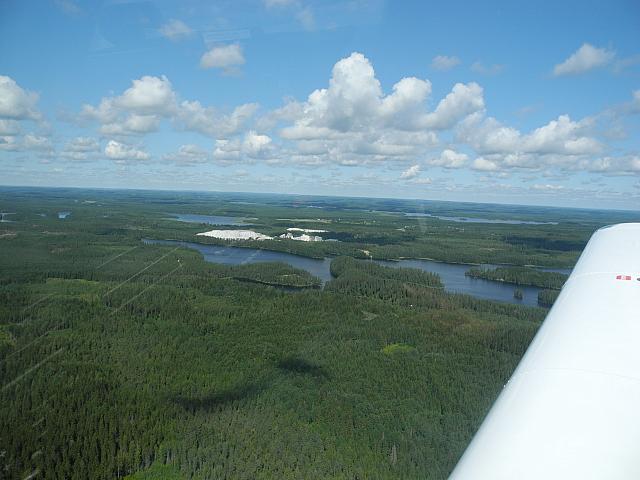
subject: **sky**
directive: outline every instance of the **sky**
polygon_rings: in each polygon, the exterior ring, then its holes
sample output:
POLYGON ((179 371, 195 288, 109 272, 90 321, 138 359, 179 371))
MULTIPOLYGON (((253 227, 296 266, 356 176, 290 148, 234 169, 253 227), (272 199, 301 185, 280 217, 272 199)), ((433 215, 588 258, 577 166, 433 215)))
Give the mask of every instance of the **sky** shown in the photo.
POLYGON ((502 1, 262 0, 179 1, 90 0, 1 0, 0 5, 0 185, 11 185, 261 192, 426 199, 640 210, 640 4, 635 0, 502 1))

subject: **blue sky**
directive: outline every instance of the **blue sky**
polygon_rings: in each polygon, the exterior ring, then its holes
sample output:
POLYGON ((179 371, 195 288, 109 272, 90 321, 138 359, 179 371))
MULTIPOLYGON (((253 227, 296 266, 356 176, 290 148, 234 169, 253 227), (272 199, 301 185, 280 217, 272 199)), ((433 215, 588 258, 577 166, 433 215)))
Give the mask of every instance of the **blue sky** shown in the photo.
POLYGON ((0 184, 268 192, 394 197, 632 209, 640 208, 640 4, 634 1, 478 2, 256 0, 248 1, 96 1, 64 0, 36 2, 4 0, 0 10, 0 184))

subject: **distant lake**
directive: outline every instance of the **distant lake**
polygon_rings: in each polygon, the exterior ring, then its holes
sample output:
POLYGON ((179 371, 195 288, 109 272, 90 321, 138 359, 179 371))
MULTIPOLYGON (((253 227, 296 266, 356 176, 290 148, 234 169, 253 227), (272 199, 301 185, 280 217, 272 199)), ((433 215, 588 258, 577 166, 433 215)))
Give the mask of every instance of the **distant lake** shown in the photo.
POLYGON ((509 219, 491 219, 475 217, 466 217, 444 216, 436 215, 425 213, 405 213, 406 216, 413 217, 429 217, 449 221, 464 223, 480 223, 497 224, 520 225, 518 224, 527 225, 557 225, 557 222, 545 222, 529 221, 509 219))
POLYGON ((190 223, 201 223, 213 225, 219 225, 242 226, 250 225, 252 224, 243 222, 241 218, 226 216, 215 216, 192 214, 170 214, 172 220, 190 223))
MULTIPOLYGON (((425 260, 416 260, 409 259, 400 261, 380 260, 371 260, 385 266, 397 268, 413 268, 438 274, 447 292, 468 294, 477 298, 531 306, 537 306, 537 296, 540 288, 528 286, 521 286, 469 277, 464 274, 472 265, 455 264, 425 260), (519 288, 523 293, 523 298, 519 300, 513 297, 515 288, 519 288)), ((256 249, 226 246, 205 245, 191 242, 144 239, 144 244, 177 245, 196 250, 201 253, 206 261, 216 263, 231 265, 237 265, 260 262, 282 262, 306 271, 319 278, 325 283, 331 280, 330 267, 331 258, 314 259, 286 253, 256 249)), ((492 264, 484 267, 494 267, 492 264)))
POLYGON ((68 211, 60 211, 62 212, 58 212, 58 218, 61 219, 65 219, 69 216, 70 216, 72 212, 68 211))

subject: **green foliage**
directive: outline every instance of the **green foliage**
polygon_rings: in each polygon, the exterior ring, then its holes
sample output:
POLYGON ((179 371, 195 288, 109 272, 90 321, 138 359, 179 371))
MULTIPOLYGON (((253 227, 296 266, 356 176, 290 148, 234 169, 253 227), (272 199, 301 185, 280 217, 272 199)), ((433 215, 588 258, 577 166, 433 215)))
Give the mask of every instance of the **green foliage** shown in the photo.
POLYGON ((542 290, 538 292, 538 304, 545 307, 551 307, 555 302, 560 292, 556 290, 550 290, 542 290))
POLYGON ((240 280, 250 281, 278 287, 305 288, 319 288, 321 285, 321 280, 304 270, 293 268, 287 264, 274 262, 268 263, 262 263, 248 264, 229 267, 229 273, 231 277, 240 280))
POLYGON ((547 272, 525 267, 500 267, 493 269, 486 269, 474 267, 465 272, 467 276, 520 285, 529 285, 547 289, 561 289, 569 275, 555 272, 547 272))
MULTIPOLYGON (((406 269, 394 269, 351 258, 335 258, 331 268, 335 278, 324 287, 287 291, 269 286, 316 286, 316 278, 282 264, 233 266, 206 264, 196 251, 141 244, 141 238, 168 238, 191 241, 203 227, 165 219, 170 211, 255 217, 256 229, 271 234, 301 224, 354 235, 350 242, 265 242, 259 248, 283 248, 313 257, 328 254, 383 258, 423 256, 455 261, 499 259, 520 263, 571 265, 579 252, 542 251, 502 241, 509 228, 527 236, 550 226, 461 226, 434 219, 419 221, 399 214, 363 211, 364 201, 319 199, 325 210, 297 206, 282 197, 252 198, 262 205, 237 204, 247 197, 203 194, 14 189, 0 195, 4 211, 16 212, 15 222, 0 224, 0 407, 0 440, 2 476, 22 479, 37 470, 44 479, 185 478, 197 479, 352 478, 446 478, 544 318, 545 310, 496 303, 444 292, 437 275, 406 269), (72 210, 70 218, 58 221, 56 211, 72 210)), ((578 238, 586 238, 596 224, 556 226, 578 238)), ((385 200, 372 200, 368 208, 390 211, 399 206, 385 200)), ((434 209, 461 208, 434 203, 434 209)), ((484 212, 498 218, 507 210, 490 212, 484 212)), ((538 220, 546 211, 527 214, 538 220)))
POLYGON ((407 353, 415 351, 415 347, 406 344, 400 343, 393 343, 386 346, 382 348, 382 353, 386 355, 391 356, 396 354, 400 354, 407 353))
POLYGON ((159 463, 155 463, 149 468, 124 477, 127 480, 181 480, 185 478, 175 466, 161 464, 159 463))

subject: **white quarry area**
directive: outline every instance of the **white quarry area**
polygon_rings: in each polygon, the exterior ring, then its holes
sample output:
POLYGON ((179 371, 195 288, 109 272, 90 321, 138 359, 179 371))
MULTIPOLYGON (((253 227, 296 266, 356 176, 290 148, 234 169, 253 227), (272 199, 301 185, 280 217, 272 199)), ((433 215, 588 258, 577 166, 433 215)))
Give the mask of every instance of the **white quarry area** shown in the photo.
POLYGON ((196 235, 210 237, 227 240, 266 240, 274 238, 251 230, 211 230, 203 233, 199 233, 196 235))
POLYGON ((279 236, 279 238, 288 239, 299 241, 313 242, 322 241, 323 241, 323 238, 319 236, 311 235, 304 233, 301 235, 296 237, 293 233, 289 232, 290 233, 283 234, 279 236))
POLYGON ((312 229, 308 229, 293 227, 287 229, 288 232, 294 232, 313 233, 323 233, 328 231, 326 230, 312 229))

